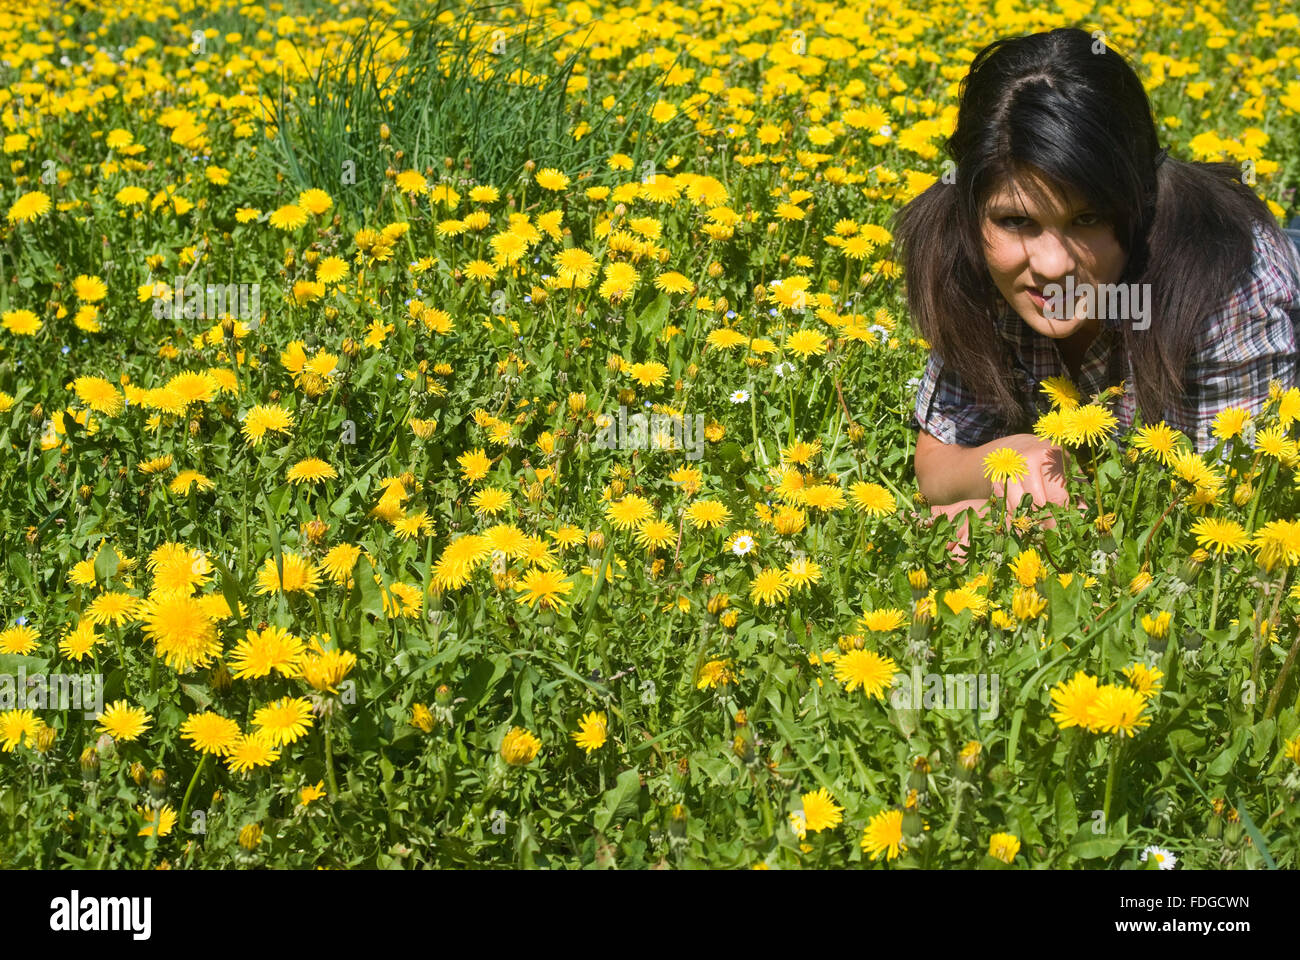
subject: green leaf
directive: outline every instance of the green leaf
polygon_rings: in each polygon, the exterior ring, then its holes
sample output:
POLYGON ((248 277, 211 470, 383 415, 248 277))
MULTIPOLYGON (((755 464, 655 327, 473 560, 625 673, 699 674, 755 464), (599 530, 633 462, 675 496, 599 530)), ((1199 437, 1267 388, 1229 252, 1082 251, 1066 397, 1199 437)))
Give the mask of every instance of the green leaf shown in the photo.
POLYGON ((1059 783, 1055 793, 1055 800, 1056 822, 1058 830, 1062 837, 1068 838, 1074 836, 1078 830, 1077 810, 1075 800, 1066 783, 1059 783))
POLYGON ((1246 728, 1237 728, 1233 733, 1232 740, 1206 769, 1206 774, 1213 778, 1220 778, 1226 775, 1233 767, 1239 754, 1246 744, 1248 735, 1246 728))
POLYGON ((605 792, 601 804, 594 814, 594 828, 599 831, 605 830, 616 816, 626 816, 635 811, 637 798, 640 791, 640 782, 639 767, 634 767, 619 774, 614 786, 605 792))
POLYGON ((111 547, 106 539, 101 545, 94 562, 94 569, 97 580, 102 584, 106 584, 116 573, 120 562, 116 550, 111 547))
POLYGON ((384 617, 384 611, 380 587, 375 581, 374 575, 375 571, 368 558, 362 554, 358 561, 355 579, 360 596, 360 608, 363 612, 371 614, 377 617, 384 617))
POLYGON ((1077 835, 1076 839, 1070 846, 1068 851, 1071 855, 1080 859, 1094 859, 1111 857, 1121 849, 1126 841, 1126 836, 1119 836, 1093 837, 1091 833, 1087 832, 1077 835))
POLYGON ((1269 869, 1276 870, 1277 866, 1271 854, 1269 847, 1260 831, 1247 811, 1244 798, 1238 794, 1236 807, 1247 832, 1259 851, 1269 869))
POLYGON ((213 702, 212 698, 205 689, 197 685, 183 682, 180 685, 183 692, 191 698, 195 703, 199 711, 206 710, 213 702))

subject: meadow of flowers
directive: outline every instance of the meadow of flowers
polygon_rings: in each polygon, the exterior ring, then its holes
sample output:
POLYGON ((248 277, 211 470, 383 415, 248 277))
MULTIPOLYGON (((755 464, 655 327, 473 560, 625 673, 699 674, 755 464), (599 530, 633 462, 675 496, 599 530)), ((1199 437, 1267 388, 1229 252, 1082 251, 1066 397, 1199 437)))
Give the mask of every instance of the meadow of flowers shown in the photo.
MULTIPOLYGON (((1084 509, 996 505, 957 562, 951 520, 932 520, 913 476, 910 412, 928 347, 911 332, 888 223, 899 206, 941 176, 960 80, 977 49, 995 37, 1073 24, 1097 30, 1139 67, 1173 155, 1246 164, 1277 216, 1289 215, 1300 168, 1300 18, 1273 3, 1057 5, 812 2, 436 4, 116 0, 0 13, 0 116, 4 121, 0 256, 0 867, 1045 867, 1130 868, 1300 866, 1299 581, 1300 389, 1280 383, 1264 410, 1225 412, 1207 452, 1160 424, 1115 437, 1108 402, 1054 379, 1038 432, 1069 448, 1084 509), (102 714, 32 698, 20 678, 101 677, 102 714), (996 699, 954 697, 953 676, 975 677, 996 699)), ((993 455, 990 476, 1016 476, 1016 456, 993 455)))

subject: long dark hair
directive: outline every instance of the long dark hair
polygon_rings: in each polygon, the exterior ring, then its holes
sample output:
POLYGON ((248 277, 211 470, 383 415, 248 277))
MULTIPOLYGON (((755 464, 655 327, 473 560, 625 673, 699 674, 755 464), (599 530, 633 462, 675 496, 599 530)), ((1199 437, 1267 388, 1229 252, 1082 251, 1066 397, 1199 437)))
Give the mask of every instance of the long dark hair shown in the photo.
POLYGON ((1132 360, 1138 410, 1146 423, 1161 419, 1181 392, 1183 372, 1205 315, 1246 280, 1253 260, 1252 224, 1261 223, 1279 245, 1288 243, 1266 205, 1239 180, 1240 170, 1231 163, 1186 163, 1164 155, 1144 87, 1125 58, 1080 28, 1063 28, 994 42, 978 52, 962 85, 957 124, 945 150, 956 166, 955 184, 938 180, 896 214, 893 231, 901 250, 909 308, 920 332, 940 358, 982 400, 995 406, 1008 424, 1024 423, 1024 405, 994 322, 1005 304, 987 269, 980 227, 986 202, 1001 183, 1012 179, 1032 191, 1029 173, 1044 179, 1054 191, 1078 190, 1113 229, 1128 258, 1120 283, 1151 283, 1151 323, 1145 331, 1124 323, 1121 336, 1132 360))

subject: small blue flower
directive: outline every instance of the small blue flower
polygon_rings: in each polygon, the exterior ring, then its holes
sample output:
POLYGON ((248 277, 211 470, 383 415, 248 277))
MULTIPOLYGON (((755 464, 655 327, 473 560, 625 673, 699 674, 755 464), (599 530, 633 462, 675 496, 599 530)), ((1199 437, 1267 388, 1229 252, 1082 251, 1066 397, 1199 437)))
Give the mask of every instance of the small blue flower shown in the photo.
POLYGON ((15 620, 15 624, 18 626, 25 626, 28 622, 28 618, 20 614, 15 620))
POLYGON ((60 348, 63 355, 67 355, 70 351, 70 347, 66 345, 60 348))
POLYGON ((734 310, 728 310, 724 316, 728 319, 734 319, 737 315, 734 310))

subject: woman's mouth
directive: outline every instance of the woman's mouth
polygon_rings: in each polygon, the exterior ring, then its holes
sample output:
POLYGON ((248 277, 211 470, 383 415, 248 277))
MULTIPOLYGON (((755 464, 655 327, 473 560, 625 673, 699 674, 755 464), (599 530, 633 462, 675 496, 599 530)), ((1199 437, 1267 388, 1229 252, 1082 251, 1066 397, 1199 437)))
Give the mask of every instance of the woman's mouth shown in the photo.
POLYGON ((1040 309, 1044 307, 1046 303, 1046 299, 1039 288, 1035 287, 1027 287, 1026 291, 1034 302, 1040 309))

